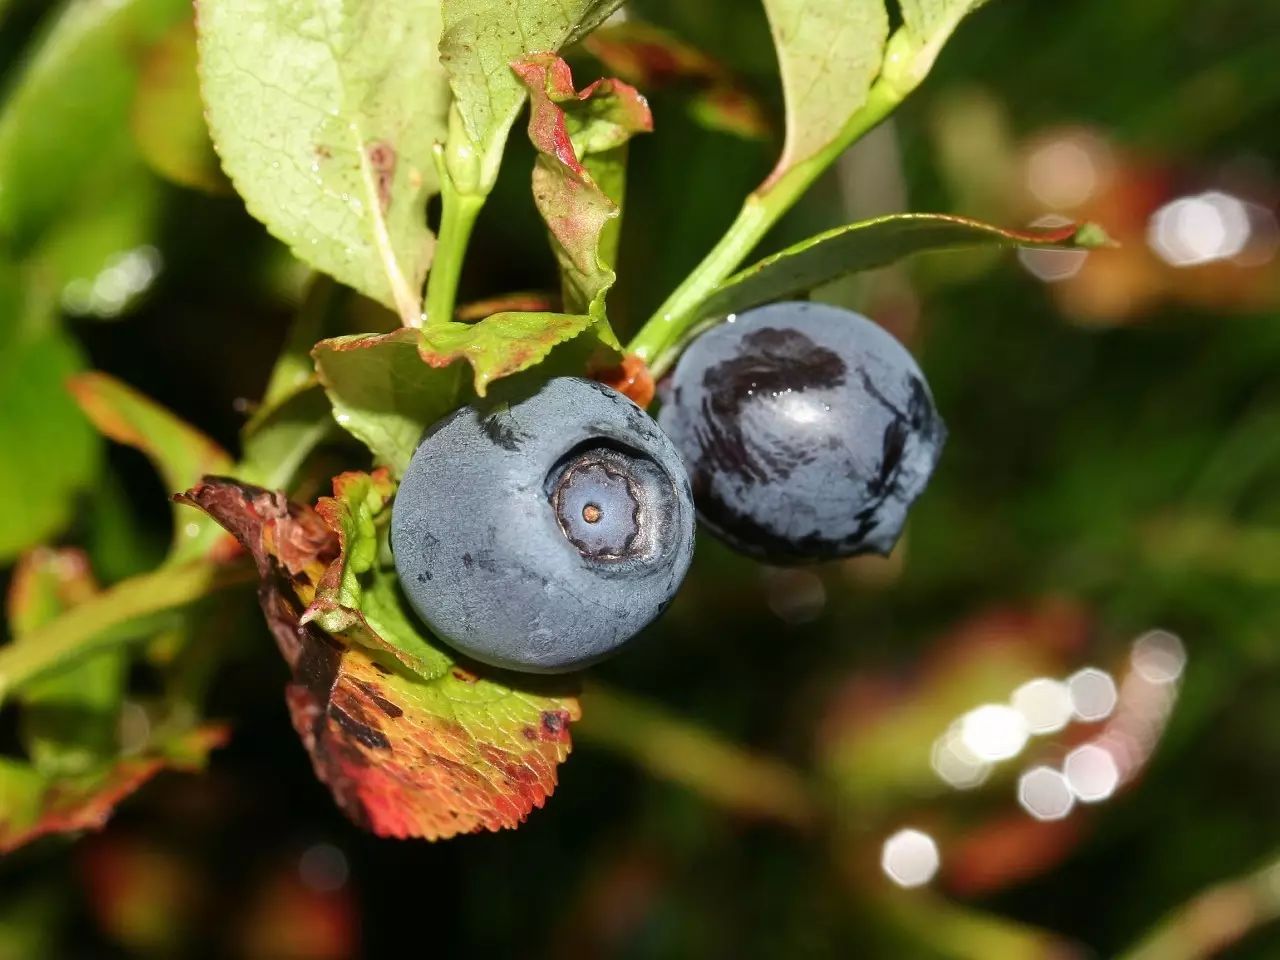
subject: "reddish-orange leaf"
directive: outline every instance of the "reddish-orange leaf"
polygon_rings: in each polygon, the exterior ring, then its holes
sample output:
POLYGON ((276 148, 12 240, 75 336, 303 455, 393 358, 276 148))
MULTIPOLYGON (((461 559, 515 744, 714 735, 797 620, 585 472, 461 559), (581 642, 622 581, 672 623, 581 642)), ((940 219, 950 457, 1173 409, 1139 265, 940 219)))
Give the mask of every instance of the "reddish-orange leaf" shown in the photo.
POLYGON ((232 463, 228 454, 210 439, 147 397, 111 376, 96 371, 71 377, 68 387, 84 412, 101 432, 112 440, 134 447, 146 454, 156 465, 167 485, 174 490, 184 489, 203 475, 229 469, 232 463))
POLYGON ((1042 822, 1031 818, 1020 810, 984 823, 955 840, 948 848, 944 878, 948 888, 964 898, 984 896, 1040 875, 1056 867, 1075 850, 1086 832, 1084 824, 1079 818, 1042 822))
MULTIPOLYGON (((67 388, 99 431, 112 440, 138 449, 152 461, 168 491, 184 490, 207 473, 220 473, 231 469, 232 459, 219 445, 154 401, 113 377, 99 372, 89 372, 70 378, 67 388)), ((177 560, 209 555, 220 556, 226 552, 225 537, 208 522, 180 524, 175 521, 174 545, 169 559, 177 560)))
POLYGON ((546 801, 555 786, 557 765, 570 753, 569 723, 579 716, 578 702, 563 690, 564 681, 520 683, 487 668, 463 666, 403 607, 394 570, 380 564, 377 537, 392 488, 388 473, 348 473, 337 478, 333 497, 323 499, 314 511, 270 492, 210 477, 186 496, 230 529, 256 558, 264 580, 260 595, 268 620, 294 672, 285 694, 292 718, 317 773, 350 818, 381 836, 437 839, 479 830, 513 827, 546 801), (272 551, 278 543, 291 543, 299 555, 288 565, 272 551), (314 523, 323 523, 327 536, 318 535, 314 523))
POLYGON ((323 685, 292 683, 286 695, 295 726, 312 755, 317 775, 329 785, 340 805, 358 823, 382 836, 444 838, 467 832, 517 826, 555 790, 557 766, 570 751, 569 723, 579 717, 576 700, 519 693, 460 669, 424 683, 390 655, 352 645, 344 650, 316 646, 315 657, 300 666, 323 685), (326 706, 319 691, 332 678, 326 706))
POLYGON ((554 312, 558 306, 558 296, 545 292, 532 291, 505 294, 460 305, 455 311, 454 320, 466 323, 473 323, 484 319, 494 314, 506 312, 554 312))
POLYGON ((621 164, 604 160, 636 134, 652 130, 653 121, 647 102, 632 86, 616 79, 601 79, 576 92, 568 64, 552 54, 533 54, 512 64, 512 69, 530 91, 529 137, 539 154, 533 174, 533 191, 537 207, 549 229, 561 270, 566 310, 603 316, 603 299, 615 278, 608 256, 602 256, 603 235, 608 222, 619 215, 619 207, 606 188, 584 165, 589 155, 597 158, 596 173, 604 180, 621 179, 621 164))
POLYGON ((163 747, 157 755, 120 760, 108 768, 74 777, 45 778, 31 768, 13 761, 5 761, 0 769, 0 853, 6 853, 46 835, 99 829, 105 825, 117 805, 165 768, 191 769, 199 766, 210 751, 225 743, 230 733, 225 727, 206 725, 163 747))
POLYGON ((608 71, 641 88, 650 91, 670 87, 682 87, 693 93, 688 106, 693 117, 705 126, 750 139, 769 137, 773 127, 763 107, 732 74, 724 64, 666 31, 640 21, 629 21, 599 29, 586 38, 583 45, 608 71))

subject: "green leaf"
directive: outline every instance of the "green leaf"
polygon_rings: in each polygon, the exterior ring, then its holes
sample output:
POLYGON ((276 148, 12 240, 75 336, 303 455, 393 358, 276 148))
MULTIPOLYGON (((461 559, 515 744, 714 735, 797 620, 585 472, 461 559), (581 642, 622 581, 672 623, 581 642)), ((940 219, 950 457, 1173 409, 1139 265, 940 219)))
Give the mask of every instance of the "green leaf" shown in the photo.
POLYGON ((86 372, 70 379, 69 388, 84 411, 103 434, 120 443, 134 447, 147 455, 160 474, 164 485, 171 491, 185 490, 204 474, 228 470, 232 462, 229 455, 205 435, 150 399, 110 375, 98 372, 86 372))
POLYGON ((113 585, 25 635, 23 643, 0 647, 0 702, 33 681, 71 668, 101 651, 146 638, 177 622, 177 612, 191 603, 226 588, 246 582, 245 571, 241 566, 220 566, 203 559, 167 566, 113 585))
POLYGON ((84 209, 51 223, 29 256, 38 266, 43 279, 60 289, 60 307, 71 316, 107 320, 123 316, 146 294, 162 265, 162 257, 154 245, 163 198, 160 182, 139 170, 134 176, 122 177, 108 194, 96 198, 84 209))
POLYGON ((43 836, 100 829, 106 824, 116 805, 165 768, 192 770, 201 767, 209 752, 227 741, 227 730, 210 726, 184 732, 152 747, 144 756, 118 759, 111 764, 77 775, 46 777, 28 765, 8 758, 0 758, 0 853, 7 853, 43 836))
POLYGON ((424 361, 432 366, 446 366, 460 359, 466 359, 472 368, 474 389, 481 396, 485 396, 490 382, 523 371, 541 362, 557 345, 573 339, 588 328, 599 329, 591 316, 541 312, 528 313, 510 312, 494 314, 475 324, 450 322, 429 327, 422 332, 420 352, 424 361))
POLYGON ((903 16, 903 31, 911 40, 911 67, 912 85, 918 84, 930 70, 939 52, 963 19, 989 0, 898 0, 903 16))
POLYGON ((360 577, 374 569, 377 564, 377 533, 375 518, 383 513, 395 492, 396 484, 384 468, 371 473, 348 472, 333 479, 333 496, 320 498, 315 510, 337 537, 341 562, 332 563, 317 590, 317 601, 359 609, 362 590, 360 577))
POLYGON ((448 164, 452 179, 462 192, 487 193, 494 183, 509 130, 524 104, 525 89, 507 66, 533 53, 553 53, 587 35, 621 5, 622 0, 442 0, 444 30, 439 50, 455 99, 456 114, 449 135, 448 164))
POLYGON ((131 128, 138 150, 152 170, 173 183, 215 193, 226 193, 230 187, 221 171, 205 121, 199 86, 195 27, 193 21, 185 20, 174 26, 148 54, 142 64, 138 88, 131 111, 131 128))
MULTIPOLYGON (((115 752, 117 747, 116 716, 123 698, 125 678, 125 660, 118 651, 108 651, 88 659, 71 670, 30 684, 22 693, 21 729, 24 743, 37 770, 45 774, 81 772, 115 752)), ((39 548, 23 556, 13 571, 6 607, 12 643, 21 645, 30 633, 97 594, 98 588, 83 550, 39 548)))
MULTIPOLYGON (((66 910, 65 888, 61 877, 53 875, 46 880, 24 883, 21 891, 10 897, 0 907, 0 956, 12 960, 20 958, 41 958, 55 955, 58 932, 67 915, 66 910)), ((0 21, 2 21, 9 0, 0 0, 0 21)))
POLYGON ((574 313, 586 313, 605 326, 604 298, 616 279, 612 264, 617 241, 616 231, 605 233, 619 217, 625 170, 625 145, 633 134, 652 130, 652 117, 646 102, 633 87, 616 80, 600 80, 577 93, 568 64, 554 55, 539 54, 516 61, 511 67, 530 92, 529 136, 539 154, 533 172, 534 201, 549 229, 561 274, 565 309, 574 313), (596 165, 590 173, 586 164, 596 165))
POLYGON ((414 673, 428 678, 442 675, 452 664, 451 658, 421 634, 408 617, 399 598, 398 580, 393 565, 379 564, 377 517, 384 516, 396 486, 386 469, 369 474, 354 472, 340 475, 333 480, 334 496, 319 499, 315 510, 338 537, 339 554, 317 586, 315 596, 301 617, 302 624, 313 622, 326 631, 372 648, 390 651, 414 673))
POLYGON ((361 335, 333 338, 318 343, 313 353, 319 375, 331 402, 336 422, 371 449, 379 463, 386 464, 397 477, 404 471, 425 430, 457 407, 461 395, 462 373, 456 362, 464 359, 472 366, 474 390, 483 397, 494 380, 517 373, 542 361, 557 346, 576 337, 594 324, 590 316, 541 312, 494 314, 476 323, 446 322, 418 330, 403 330, 383 335, 361 335))
POLYGON ((423 362, 419 353, 420 337, 415 330, 403 330, 390 334, 339 337, 319 342, 313 352, 317 371, 333 409, 333 416, 337 423, 370 448, 378 462, 388 465, 397 477, 403 472, 425 429, 456 407, 462 382, 461 368, 435 369, 423 362))
POLYGON ((395 3, 348 3, 326 6, 258 0, 202 0, 198 25, 202 87, 209 125, 225 169, 251 212, 303 260, 397 311, 406 326, 421 322, 421 289, 431 258, 432 238, 425 221, 425 202, 438 191, 433 145, 445 138, 449 88, 436 52, 441 24, 438 0, 407 0, 395 3))
POLYGON ((163 562, 172 538, 168 530, 158 531, 150 524, 140 524, 137 506, 132 502, 126 489, 126 481, 115 468, 100 471, 87 495, 81 502, 87 521, 81 540, 91 559, 94 571, 103 582, 113 583, 155 568, 163 562))
MULTIPOLYGON (((277 355, 260 405, 254 417, 263 414, 316 382, 316 373, 311 351, 334 324, 340 307, 346 301, 332 280, 324 275, 318 274, 313 276, 307 286, 303 301, 292 320, 286 341, 277 355)), ((252 418, 244 429, 250 434, 255 427, 252 418)))
MULTIPOLYGON (((602 152, 585 156, 581 164, 600 192, 613 204, 615 213, 606 219, 597 236, 595 244, 595 266, 590 268, 590 259, 574 253, 577 242, 573 235, 552 236, 553 248, 560 268, 561 282, 561 297, 566 309, 577 308, 580 300, 588 293, 595 294, 580 307, 596 317, 610 342, 616 343, 616 338, 607 322, 605 296, 616 280, 614 269, 617 263, 621 240, 622 213, 627 177, 628 147, 624 144, 602 152), (578 260, 590 269, 584 274, 579 271, 578 260)), ((547 212, 553 216, 552 222, 563 231, 564 221, 557 222, 554 216, 553 193, 548 193, 547 212)), ((535 184, 541 179, 535 165, 535 184)))
POLYGON ((128 122, 142 56, 174 24, 192 16, 187 0, 70 0, 59 9, 0 112, 0 242, 25 253, 52 223, 94 213, 103 198, 111 197, 135 179, 149 176, 130 137, 128 122))
POLYGON ((783 152, 772 173, 745 201, 736 219, 704 259, 657 308, 627 348, 660 375, 676 354, 674 347, 688 338, 701 316, 707 315, 702 306, 784 214, 845 149, 886 119, 925 77, 950 29, 939 31, 938 24, 953 23, 978 4, 972 0, 922 0, 912 16, 936 31, 922 48, 905 25, 886 40, 888 22, 883 0, 765 0, 782 74, 788 127, 783 152), (918 18, 917 14, 940 9, 946 14, 936 19, 918 18))
MULTIPOLYGON (((230 456, 206 436, 148 398, 107 374, 89 372, 70 378, 68 385, 77 402, 101 433, 114 441, 139 449, 153 462, 168 492, 178 492, 186 489, 207 473, 226 473, 233 465, 230 456)), ((203 555, 219 537, 215 526, 196 522, 188 515, 178 516, 175 508, 174 544, 170 559, 181 560, 203 555)))
POLYGON ((278 355, 259 406, 242 430, 242 458, 235 474, 250 482, 276 489, 287 489, 309 454, 335 431, 329 403, 321 390, 311 352, 330 324, 343 298, 330 278, 317 274, 309 284, 305 298, 291 326, 286 342, 278 355))
POLYGON ((250 421, 253 429, 244 438, 242 460, 234 472, 248 481, 281 489, 289 488, 309 455, 322 443, 335 434, 336 430, 330 402, 317 382, 312 381, 250 421))
POLYGON ((71 519, 74 496, 90 482, 98 462, 98 448, 93 433, 62 387, 63 378, 80 366, 79 355, 66 337, 52 333, 30 342, 5 345, 0 363, 0 443, 6 450, 22 451, 22 457, 6 456, 0 464, 0 502, 10 505, 0 514, 0 564, 17 555, 20 551, 55 534, 71 519))
POLYGON ((87 486, 98 469, 100 444, 93 430, 64 387, 64 380, 83 365, 74 341, 53 327, 47 304, 38 295, 23 287, 22 279, 0 261, 0 448, 21 454, 0 456, 0 512, 0 566, 24 550, 55 535, 71 518, 75 496, 87 486))
POLYGON ((722 63, 670 33, 645 22, 629 19, 620 23, 601 27, 584 40, 583 47, 610 72, 647 92, 675 85, 686 88, 689 94, 688 109, 694 120, 707 128, 749 139, 763 139, 770 135, 772 127, 764 107, 722 63))
POLYGON ((159 211, 158 183, 145 166, 129 134, 128 119, 138 81, 138 64, 172 25, 190 18, 190 5, 180 0, 72 0, 55 8, 29 60, 22 66, 0 111, 0 248, 16 258, 37 259, 43 280, 61 287, 64 309, 77 315, 114 316, 124 309, 155 272, 146 246, 154 239, 159 211), (94 281, 128 255, 140 260, 145 279, 137 289, 122 289, 119 283, 95 285, 94 281))
POLYGON ((793 168, 816 156, 838 140, 848 120, 866 103, 871 84, 879 72, 888 34, 888 18, 884 0, 764 0, 777 52, 786 106, 786 132, 783 151, 773 173, 761 188, 762 193, 793 168))
POLYGON ((1280 918, 1280 895, 1275 882, 1280 865, 1280 854, 1273 850, 1261 866, 1252 867, 1247 873, 1227 879, 1217 880, 1168 912, 1132 946, 1116 955, 1119 960, 1159 960, 1209 958, 1231 952, 1237 943, 1259 940, 1269 935, 1259 932, 1280 918))
POLYGON ((963 18, 984 4, 988 0, 898 0, 906 27, 918 40, 927 41, 940 35, 945 39, 963 18))
POLYGON ((724 281, 699 307, 699 316, 707 318, 723 316, 804 291, 841 276, 886 265, 916 253, 959 248, 989 246, 1071 247, 1088 248, 1108 245, 1111 241, 1099 227, 1089 224, 1023 231, 1006 229, 956 216, 932 214, 892 215, 837 228, 814 236, 760 261, 724 281))
POLYGON ((404 609, 393 571, 376 538, 386 525, 391 485, 386 474, 346 474, 336 480, 334 496, 318 508, 333 527, 327 539, 316 534, 318 516, 300 504, 282 505, 270 491, 210 480, 191 491, 188 499, 221 520, 256 558, 263 581, 262 604, 295 679, 286 689, 286 701, 319 778, 328 784, 338 805, 357 823, 381 836, 439 838, 485 829, 514 828, 554 790, 557 766, 570 751, 569 723, 580 715, 577 701, 563 690, 563 680, 536 682, 461 664, 404 609), (324 636, 319 623, 329 623, 337 632, 334 638, 324 636), (314 589, 314 569, 328 566, 314 589))

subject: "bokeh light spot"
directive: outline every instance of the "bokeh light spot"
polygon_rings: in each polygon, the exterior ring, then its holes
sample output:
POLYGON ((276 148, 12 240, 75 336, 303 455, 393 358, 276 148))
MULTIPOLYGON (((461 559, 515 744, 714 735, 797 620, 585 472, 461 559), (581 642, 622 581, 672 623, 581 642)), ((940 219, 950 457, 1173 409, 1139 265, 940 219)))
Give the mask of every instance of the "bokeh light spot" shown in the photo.
POLYGON ((882 847, 881 864, 884 873, 895 883, 904 888, 920 887, 934 878, 940 865, 940 854, 936 842, 927 834, 919 830, 908 828, 899 831, 888 838, 882 847))
POLYGON ((1018 754, 1026 744, 1029 734, 1026 721, 1021 713, 1009 706, 1001 704, 987 704, 970 711, 961 719, 961 735, 963 744, 982 761, 998 761, 1008 759, 1018 754))
POLYGON ((303 884, 316 892, 325 893, 336 891, 346 884, 349 876, 349 867, 347 857, 338 847, 328 843, 318 843, 306 849, 301 855, 298 865, 299 876, 303 884))
POLYGON ((959 723, 954 723, 942 737, 935 741, 931 755, 931 765, 936 774, 951 787, 962 790, 975 788, 985 781, 991 770, 991 765, 976 755, 964 742, 959 723))
POLYGON ((1071 693, 1066 684, 1054 679, 1044 677, 1031 680, 1019 687, 1012 695, 1011 704, 1023 717, 1030 732, 1034 734, 1048 734, 1062 730, 1073 716, 1074 708, 1071 693))
POLYGON ((762 571, 766 603, 771 611, 784 622, 794 624, 808 623, 820 616, 826 604, 826 591, 820 576, 808 570, 767 568, 762 571))
POLYGON ((1115 682, 1109 673, 1094 667, 1086 667, 1072 675, 1067 682, 1075 716, 1079 719, 1088 722, 1095 722, 1105 719, 1114 711, 1118 696, 1115 682))
POLYGON ((1022 807, 1036 820, 1049 821, 1064 819, 1071 811, 1076 800, 1073 790, 1064 774, 1048 766, 1037 766, 1024 773, 1019 780, 1018 799, 1022 807))
MULTIPOLYGON (((1079 273, 1089 255, 1088 250, 1048 249, 1029 247, 1019 247, 1017 253, 1019 261, 1026 270, 1038 279, 1047 283, 1057 282, 1069 279, 1079 273)), ((1031 226, 1039 228, 1048 228, 1064 226, 1072 222, 1069 218, 1056 214, 1042 217, 1034 221, 1031 226)))
POLYGON ((1118 767, 1111 752, 1096 743, 1087 743, 1070 752, 1063 764, 1063 772, 1072 792, 1081 802, 1094 803, 1108 799, 1118 787, 1120 778, 1118 767))
POLYGON ((1065 136, 1042 143, 1034 149, 1027 161, 1027 185, 1033 196, 1040 202, 1051 208, 1072 208, 1084 203, 1097 187, 1099 177, 1092 154, 1079 137, 1065 136))
POLYGON ((1163 630, 1152 630, 1135 639, 1130 657, 1133 669, 1147 682, 1155 684, 1167 684, 1177 681, 1185 668, 1186 653, 1180 637, 1163 630))
POLYGON ((67 283, 62 292, 61 299, 63 308, 71 315, 110 318, 121 314, 152 286, 163 264, 160 252, 153 246, 145 245, 115 255, 93 279, 78 278, 67 283))
POLYGON ((1152 215, 1148 225, 1148 243, 1160 258, 1174 267, 1190 267, 1234 257, 1244 251, 1249 241, 1251 230, 1249 211, 1245 203, 1237 197, 1218 191, 1208 191, 1197 195, 1181 197, 1163 206, 1152 215))

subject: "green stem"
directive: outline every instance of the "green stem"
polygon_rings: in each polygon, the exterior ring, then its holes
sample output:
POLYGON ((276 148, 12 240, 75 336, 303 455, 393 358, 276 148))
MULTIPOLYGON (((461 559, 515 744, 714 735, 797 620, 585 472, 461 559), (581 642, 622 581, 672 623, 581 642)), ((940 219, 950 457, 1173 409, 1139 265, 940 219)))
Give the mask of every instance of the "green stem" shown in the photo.
POLYGON ((911 891, 887 890, 883 884, 877 884, 873 889, 860 892, 879 913, 888 918, 899 931, 922 948, 921 953, 958 960, 988 960, 995 957, 1005 960, 1045 960, 1080 956, 1073 944, 1048 931, 944 899, 927 891, 911 891))
POLYGON ((770 820, 800 829, 811 828, 820 817, 812 785, 799 773, 777 759, 756 754, 654 704, 597 684, 590 684, 583 693, 583 716, 574 726, 574 736, 627 757, 658 778, 682 785, 717 805, 745 816, 770 820))
POLYGON ((428 280, 425 307, 427 326, 435 326, 452 321, 457 288, 470 236, 476 219, 486 199, 486 194, 459 192, 446 177, 442 191, 442 216, 435 254, 428 280))
POLYGON ((121 582, 0 649, 0 703, 17 688, 43 675, 73 665, 93 653, 148 637, 164 625, 167 616, 177 609, 223 589, 254 580, 253 570, 246 565, 220 566, 203 559, 166 567, 121 582))
POLYGON ((660 376, 673 362, 678 347, 699 319, 697 308, 725 280, 735 271, 750 252, 818 177, 846 148, 884 120, 904 98, 907 92, 901 84, 882 78, 873 85, 863 106, 854 113, 836 138, 820 151, 774 178, 747 197, 737 218, 716 246, 656 311, 629 345, 628 350, 646 362, 655 376, 660 376))
POLYGON ((1212 886, 1175 910, 1138 944, 1122 955, 1122 960, 1202 960, 1219 955, 1237 941, 1262 926, 1280 919, 1280 860, 1274 860, 1249 875, 1212 886))

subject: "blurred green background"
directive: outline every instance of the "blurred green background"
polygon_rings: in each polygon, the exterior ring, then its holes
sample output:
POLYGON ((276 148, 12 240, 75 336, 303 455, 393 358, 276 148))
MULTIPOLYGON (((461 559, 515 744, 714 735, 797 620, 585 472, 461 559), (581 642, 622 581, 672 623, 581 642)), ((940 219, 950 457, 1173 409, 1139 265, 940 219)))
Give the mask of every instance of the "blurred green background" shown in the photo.
MULTIPOLYGON (((398 955, 572 957, 1280 957, 1280 725, 1280 228, 1280 4, 1255 0, 995 0, 961 28, 923 88, 884 126, 850 151, 766 241, 771 249, 848 220, 902 210, 953 212, 1018 227, 1051 215, 1099 221, 1122 246, 1092 253, 937 254, 828 287, 815 295, 869 313, 918 352, 951 433, 940 468, 894 556, 792 570, 765 569, 705 540, 672 612, 626 653, 594 671, 557 794, 519 830, 434 844, 373 839, 346 822, 312 772, 280 696, 287 675, 248 590, 209 609, 210 715, 231 721, 234 736, 201 776, 165 774, 125 803, 101 834, 42 840, 0 861, 0 957, 380 957, 398 955), (1010 698, 1047 729, 1025 742, 1010 698)), ((156 564, 170 535, 167 493, 139 453, 100 441, 62 390, 62 376, 79 367, 103 369, 154 397, 231 449, 284 339, 307 274, 247 213, 219 175, 199 121, 189 5, 178 0, 83 1, 62 9, 31 0, 0 0, 0 534, 0 569, 37 541, 83 545, 105 584, 156 564)), ((631 331, 715 241, 776 156, 777 141, 713 129, 693 90, 675 83, 650 88, 657 130, 633 144, 619 283, 609 302, 620 330, 631 331)), ((474 239, 460 299, 556 287, 555 268, 527 188, 532 149, 517 135, 474 239)), ((781 99, 763 11, 745 0, 636 0, 626 9, 720 59, 776 126, 781 99)), ((368 456, 335 441, 313 462, 314 484, 368 456)), ((377 307, 351 304, 349 329, 386 325, 377 307)), ((5 753, 21 751, 13 715, 0 714, 5 753)), ((603 68, 581 50, 572 57, 581 83, 603 68)))

